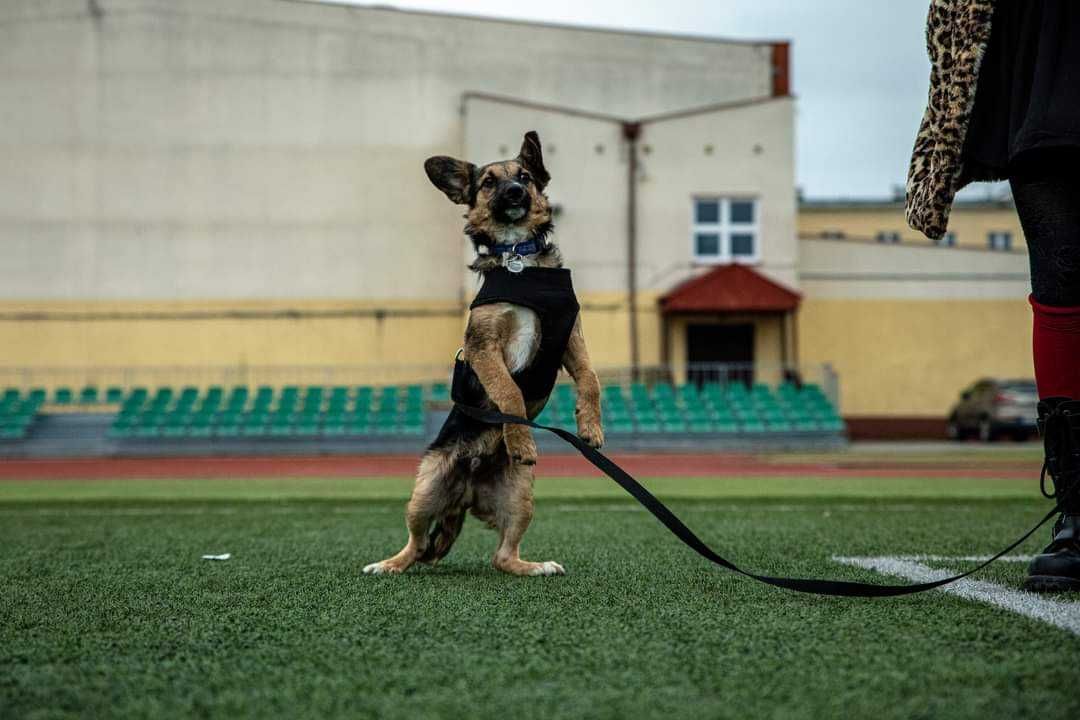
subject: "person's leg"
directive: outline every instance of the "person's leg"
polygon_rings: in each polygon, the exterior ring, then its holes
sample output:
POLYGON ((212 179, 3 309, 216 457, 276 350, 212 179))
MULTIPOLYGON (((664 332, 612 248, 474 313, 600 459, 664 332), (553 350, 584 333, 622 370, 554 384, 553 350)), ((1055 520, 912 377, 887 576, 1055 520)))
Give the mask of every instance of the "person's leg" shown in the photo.
POLYGON ((1025 588, 1036 591, 1080 590, 1080 411, 1080 180, 1076 171, 1080 154, 1058 152, 1030 158, 1009 177, 1015 203, 1029 248, 1032 281, 1033 335, 1033 357, 1039 396, 1039 425, 1046 448, 1046 469, 1053 480, 1055 499, 1065 498, 1065 511, 1055 525, 1052 543, 1031 562, 1025 588))

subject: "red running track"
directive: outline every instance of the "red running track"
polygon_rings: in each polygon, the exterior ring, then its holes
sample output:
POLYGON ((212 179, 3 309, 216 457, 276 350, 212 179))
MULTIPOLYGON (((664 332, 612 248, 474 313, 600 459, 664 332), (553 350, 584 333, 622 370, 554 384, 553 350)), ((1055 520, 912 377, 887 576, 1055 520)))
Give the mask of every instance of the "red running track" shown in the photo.
MULTIPOLYGON (((348 456, 199 457, 48 459, 0 460, 0 480, 201 478, 342 477, 410 476, 415 472, 418 457, 414 455, 352 455, 348 456)), ((788 462, 736 454, 620 454, 611 457, 631 475, 642 477, 787 476, 872 477, 913 477, 1029 479, 1038 475, 1038 465, 1021 462, 941 462, 927 463, 895 461, 788 462)), ((536 474, 549 477, 594 477, 602 474, 581 457, 570 455, 547 455, 540 458, 536 474)))

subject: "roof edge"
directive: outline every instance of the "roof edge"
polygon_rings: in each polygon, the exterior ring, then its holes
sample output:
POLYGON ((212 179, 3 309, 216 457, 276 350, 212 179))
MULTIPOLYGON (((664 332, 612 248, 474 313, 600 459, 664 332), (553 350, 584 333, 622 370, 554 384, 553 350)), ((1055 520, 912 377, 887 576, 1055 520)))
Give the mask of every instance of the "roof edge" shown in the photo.
POLYGON ((281 2, 301 4, 340 6, 349 9, 386 11, 406 14, 520 25, 537 26, 551 29, 580 31, 682 41, 701 42, 715 44, 753 45, 766 46, 791 42, 791 38, 738 38, 700 34, 641 30, 547 21, 541 21, 518 18, 502 17, 414 8, 403 8, 387 3, 353 2, 349 0, 275 0, 281 2))

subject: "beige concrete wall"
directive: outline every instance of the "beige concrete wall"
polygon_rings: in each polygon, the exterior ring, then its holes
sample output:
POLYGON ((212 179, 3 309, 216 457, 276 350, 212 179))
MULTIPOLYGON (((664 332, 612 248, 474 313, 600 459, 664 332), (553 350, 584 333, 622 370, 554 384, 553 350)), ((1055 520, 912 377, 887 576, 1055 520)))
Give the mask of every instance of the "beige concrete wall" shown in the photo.
MULTIPOLYGON (((898 203, 892 206, 835 208, 802 205, 798 210, 798 231, 800 235, 813 236, 828 232, 841 232, 850 238, 874 239, 879 231, 899 232, 902 242, 922 245, 930 242, 925 236, 907 226, 902 205, 898 203)), ((987 249, 987 234, 992 231, 1012 232, 1014 250, 1026 251, 1024 237, 1015 210, 1009 205, 986 207, 960 204, 955 205, 950 216, 948 229, 956 234, 956 246, 987 249)))
POLYGON ((646 125, 643 131, 639 197, 641 260, 640 273, 644 286, 668 289, 709 267, 693 261, 692 234, 692 199, 696 196, 750 196, 758 200, 760 259, 754 268, 792 288, 797 285, 798 245, 795 226, 794 167, 794 99, 778 98, 765 102, 724 109, 646 125))
POLYGON ((0 239, 12 261, 0 264, 0 297, 11 299, 149 299, 334 298, 460 300, 461 273, 441 271, 460 262, 459 223, 431 190, 421 168, 424 157, 465 150, 460 98, 473 89, 631 117, 765 95, 771 88, 769 45, 584 30, 379 9, 268 0, 187 0, 99 0, 103 15, 93 18, 83 0, 10 0, 0 7, 0 156, 0 239), (432 268, 419 281, 417 267, 432 268))
POLYGON ((940 300, 957 298, 972 299, 1024 299, 1030 290, 1028 259, 1026 253, 1010 253, 967 248, 942 248, 923 245, 886 245, 873 242, 803 238, 800 242, 800 286, 806 296, 856 300, 869 299, 887 299, 940 300))
MULTIPOLYGON (((757 269, 790 286, 797 285, 798 244, 795 233, 793 134, 794 106, 790 97, 696 114, 683 118, 647 123, 641 131, 638 181, 638 283, 643 291, 664 292, 710 266, 694 262, 692 242, 692 200, 699 195, 750 196, 758 199, 761 254, 757 269)), ((562 249, 578 286, 592 292, 613 292, 627 288, 627 146, 617 123, 472 98, 465 103, 467 156, 484 162, 518 150, 523 128, 538 129, 545 147, 545 161, 553 176, 547 194, 562 211, 557 217, 555 239, 562 249)), ((465 254, 471 258, 471 246, 465 243, 465 254)))

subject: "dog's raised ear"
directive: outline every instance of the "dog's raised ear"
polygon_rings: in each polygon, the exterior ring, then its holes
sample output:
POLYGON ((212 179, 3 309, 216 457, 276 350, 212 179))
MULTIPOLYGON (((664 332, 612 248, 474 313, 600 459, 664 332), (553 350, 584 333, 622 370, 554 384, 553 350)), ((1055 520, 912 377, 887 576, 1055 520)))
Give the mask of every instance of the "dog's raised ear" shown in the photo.
POLYGON ((431 182, 440 190, 455 204, 470 204, 472 187, 476 170, 476 165, 446 156, 436 156, 425 160, 424 167, 431 182))
POLYGON ((550 180, 550 176, 544 166, 540 139, 536 131, 528 131, 524 137, 523 143, 519 152, 518 161, 531 173, 539 188, 543 190, 550 180))

